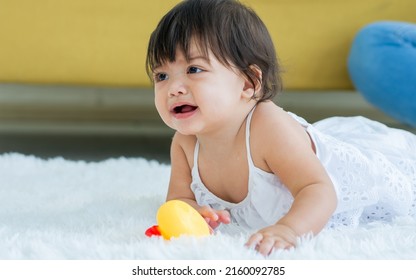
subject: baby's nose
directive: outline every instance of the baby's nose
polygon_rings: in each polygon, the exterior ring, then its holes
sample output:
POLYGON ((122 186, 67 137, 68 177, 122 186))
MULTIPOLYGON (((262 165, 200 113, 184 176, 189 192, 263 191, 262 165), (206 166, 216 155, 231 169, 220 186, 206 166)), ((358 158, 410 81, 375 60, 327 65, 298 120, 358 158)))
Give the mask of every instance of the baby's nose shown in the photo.
POLYGON ((182 78, 176 77, 170 79, 169 94, 169 96, 176 96, 187 93, 187 88, 185 83, 182 78))

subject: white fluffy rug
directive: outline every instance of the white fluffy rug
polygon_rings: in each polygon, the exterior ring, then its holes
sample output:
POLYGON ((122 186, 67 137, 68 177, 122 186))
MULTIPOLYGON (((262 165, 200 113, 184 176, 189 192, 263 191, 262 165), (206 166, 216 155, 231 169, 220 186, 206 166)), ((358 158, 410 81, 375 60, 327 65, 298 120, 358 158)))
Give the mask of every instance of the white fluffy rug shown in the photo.
MULTIPOLYGON (((0 158, 0 259, 183 259, 264 259, 260 255, 244 246, 248 233, 231 226, 224 227, 215 235, 202 239, 183 237, 168 242, 158 238, 149 238, 144 235, 144 231, 155 223, 155 213, 164 200, 169 176, 169 166, 138 158, 128 159, 124 158, 110 159, 100 162, 69 161, 62 158, 56 158, 47 160, 19 154, 2 154, 0 158)), ((305 238, 296 249, 285 251, 277 251, 267 258, 272 259, 416 259, 416 221, 409 218, 401 218, 390 224, 373 224, 353 230, 334 230, 322 232, 317 238, 305 238)))

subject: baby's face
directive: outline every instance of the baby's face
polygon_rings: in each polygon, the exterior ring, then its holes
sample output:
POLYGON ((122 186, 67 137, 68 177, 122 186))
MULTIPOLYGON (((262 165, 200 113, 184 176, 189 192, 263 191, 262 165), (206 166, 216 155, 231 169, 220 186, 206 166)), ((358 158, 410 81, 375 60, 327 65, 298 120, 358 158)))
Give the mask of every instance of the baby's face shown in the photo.
POLYGON ((155 105, 163 121, 170 127, 186 135, 194 135, 219 132, 227 121, 232 121, 233 117, 233 110, 237 109, 242 101, 242 93, 246 84, 246 79, 231 67, 223 65, 209 50, 208 56, 203 55, 195 43, 191 43, 190 48, 190 58, 187 60, 183 52, 177 50, 174 62, 168 62, 156 68, 153 73, 155 96, 155 105))

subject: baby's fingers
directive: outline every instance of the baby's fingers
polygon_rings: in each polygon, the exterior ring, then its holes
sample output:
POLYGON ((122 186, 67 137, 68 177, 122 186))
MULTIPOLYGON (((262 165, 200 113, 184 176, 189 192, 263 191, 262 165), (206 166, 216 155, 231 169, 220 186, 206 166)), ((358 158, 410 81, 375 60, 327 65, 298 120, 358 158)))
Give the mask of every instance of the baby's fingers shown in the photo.
POLYGON ((208 221, 217 221, 219 217, 218 216, 212 208, 208 206, 203 206, 197 211, 208 221))
POLYGON ((248 247, 252 247, 256 248, 260 243, 263 239, 263 234, 259 233, 256 233, 252 235, 246 243, 245 245, 248 247))
POLYGON ((274 250, 279 249, 287 249, 293 246, 294 245, 281 238, 277 237, 264 236, 262 233, 254 233, 249 239, 246 244, 246 246, 250 247, 254 247, 254 249, 264 256, 267 256, 271 254, 274 250))
POLYGON ((254 247, 254 249, 264 256, 265 256, 269 255, 272 251, 274 247, 274 241, 270 238, 265 237, 264 235, 258 232, 258 233, 253 234, 249 239, 246 244, 246 246, 250 247, 254 247))
POLYGON ((231 221, 230 213, 226 210, 219 210, 218 212, 217 210, 218 222, 220 222, 226 224, 230 223, 231 221))

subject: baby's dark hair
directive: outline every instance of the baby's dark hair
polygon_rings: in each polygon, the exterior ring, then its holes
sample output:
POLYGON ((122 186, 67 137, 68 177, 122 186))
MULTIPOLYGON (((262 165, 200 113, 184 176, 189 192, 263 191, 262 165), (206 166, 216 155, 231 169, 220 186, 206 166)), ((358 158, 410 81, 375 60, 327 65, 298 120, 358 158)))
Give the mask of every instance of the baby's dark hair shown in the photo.
POLYGON ((190 56, 189 52, 191 39, 196 41, 200 50, 207 58, 209 49, 221 63, 228 67, 232 66, 245 75, 254 87, 259 81, 262 89, 262 96, 253 96, 258 102, 272 99, 282 88, 280 73, 280 67, 278 63, 274 45, 267 29, 263 22, 253 10, 245 6, 236 0, 185 0, 178 4, 163 17, 154 31, 151 35, 148 47, 146 63, 147 75, 152 76, 154 69, 166 62, 175 62, 176 49, 182 50, 187 60, 190 56), (260 68, 262 75, 261 80, 258 76, 255 67, 260 68))

